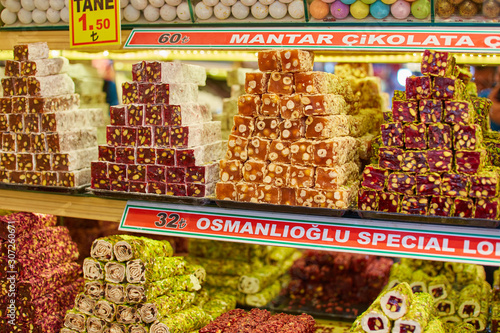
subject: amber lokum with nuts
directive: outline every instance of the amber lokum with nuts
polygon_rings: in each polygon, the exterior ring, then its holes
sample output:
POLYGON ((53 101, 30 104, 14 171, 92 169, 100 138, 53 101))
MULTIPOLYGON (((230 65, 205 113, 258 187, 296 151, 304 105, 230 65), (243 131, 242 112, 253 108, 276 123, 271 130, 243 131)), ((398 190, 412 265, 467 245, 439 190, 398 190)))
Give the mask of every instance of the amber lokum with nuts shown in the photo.
MULTIPOLYGON (((295 93, 294 76, 292 73, 275 72, 271 72, 269 75, 267 90, 262 92, 263 93, 267 92, 282 95, 289 95, 295 93)), ((250 72, 247 76, 251 74, 250 72)))
POLYGON ((314 61, 314 53, 310 51, 304 50, 292 49, 294 50, 283 50, 279 51, 280 58, 281 70, 285 72, 297 72, 310 71, 313 69, 314 61))
POLYGON ((256 160, 265 161, 268 159, 270 148, 271 142, 276 142, 270 140, 257 137, 253 137, 249 140, 248 147, 248 159, 252 160, 256 160))
POLYGON ((394 172, 388 176, 387 185, 387 191, 406 195, 414 195, 416 187, 416 177, 413 173, 394 172))
POLYGON ((281 62, 280 51, 276 50, 263 50, 258 52, 258 66, 260 71, 264 72, 281 71, 281 62))
POLYGON ((278 118, 274 117, 266 117, 260 116, 255 118, 255 122, 254 135, 262 138, 271 139, 277 139, 280 133, 279 130, 279 122, 278 118))
MULTIPOLYGON (((243 116, 251 117, 256 116, 261 112, 262 101, 259 95, 251 94, 245 94, 238 97, 238 113, 243 116)), ((264 95, 263 98, 264 101, 264 95)))
POLYGON ((228 141, 228 148, 226 154, 226 158, 229 160, 235 160, 246 161, 248 157, 247 152, 249 140, 245 138, 239 137, 234 135, 230 135, 228 141))
POLYGON ((317 166, 332 166, 336 164, 344 164, 356 158, 358 154, 359 142, 354 138, 348 136, 344 137, 338 137, 330 139, 318 141, 313 141, 313 164, 317 166))
POLYGON ((284 119, 279 125, 280 138, 283 140, 287 140, 294 141, 299 140, 305 137, 305 130, 306 128, 304 119, 284 119))
POLYGON ((290 164, 273 163, 269 163, 266 167, 264 174, 263 183, 267 185, 271 185, 275 186, 280 187, 286 186, 288 182, 290 171, 290 164))
POLYGON ((349 162, 342 165, 335 166, 330 168, 320 167, 316 167, 315 182, 315 187, 321 189, 330 190, 335 189, 341 186, 346 185, 351 182, 357 180, 359 172, 359 168, 357 164, 353 162, 349 162))
POLYGON ((294 74, 295 84, 295 90, 297 93, 312 94, 326 94, 331 93, 331 91, 328 78, 328 74, 324 72, 310 71, 312 72, 299 72, 294 74))
POLYGON ((236 184, 237 199, 238 201, 247 202, 257 202, 258 200, 257 184, 253 183, 252 183, 241 182, 236 184))
POLYGON ((267 92, 267 87, 270 75, 266 73, 257 73, 251 72, 253 73, 246 73, 245 84, 245 90, 247 94, 263 94, 267 92))
POLYGON ((347 113, 348 107, 346 102, 343 96, 339 95, 331 94, 302 94, 301 99, 304 109, 304 113, 306 116, 319 115, 332 115, 343 114, 347 113))
POLYGON ((419 101, 419 109, 420 121, 423 123, 437 123, 441 121, 443 112, 443 108, 442 101, 437 99, 423 99, 419 101))
POLYGON ((246 182, 255 183, 262 183, 264 178, 264 173, 266 169, 267 165, 267 163, 263 161, 247 160, 243 166, 242 170, 243 178, 246 182))
POLYGON ((297 187, 308 188, 313 187, 314 185, 315 168, 311 167, 295 165, 292 164, 290 167, 288 183, 287 186, 297 188, 297 187))
POLYGON ((325 197, 325 204, 320 204, 319 207, 338 209, 346 209, 350 207, 354 203, 356 199, 359 187, 357 183, 352 183, 352 184, 340 187, 334 190, 326 190, 322 191, 325 197))
POLYGON ((301 94, 292 94, 290 95, 281 95, 279 99, 279 109, 281 117, 285 119, 298 119, 304 116, 304 106, 302 102, 301 94))
POLYGON ((247 138, 250 137, 253 133, 255 122, 255 118, 238 115, 233 116, 233 126, 231 132, 233 135, 247 138))
POLYGON ((273 204, 280 204, 281 202, 281 195, 282 193, 280 188, 276 186, 260 184, 257 188, 258 200, 260 203, 273 204))
POLYGON ((224 160, 220 160, 219 164, 220 168, 220 177, 221 181, 225 182, 230 181, 239 182, 242 178, 242 167, 243 165, 240 160, 226 160, 222 159, 224 160))
POLYGON ((269 146, 268 157, 271 162, 282 163, 290 163, 290 156, 291 152, 290 148, 291 146, 291 142, 287 141, 276 140, 272 140, 269 146))
POLYGON ((236 188, 236 184, 232 182, 218 182, 215 189, 216 195, 217 198, 223 200, 229 200, 234 201, 238 200, 237 192, 236 188))

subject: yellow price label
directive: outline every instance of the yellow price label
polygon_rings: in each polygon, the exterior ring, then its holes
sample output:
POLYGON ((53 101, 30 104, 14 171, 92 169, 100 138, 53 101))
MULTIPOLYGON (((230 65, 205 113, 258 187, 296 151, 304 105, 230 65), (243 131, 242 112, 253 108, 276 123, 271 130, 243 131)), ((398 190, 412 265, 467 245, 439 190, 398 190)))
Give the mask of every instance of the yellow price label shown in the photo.
POLYGON ((121 36, 120 11, 119 0, 70 0, 70 47, 82 47, 121 44, 120 38, 121 36))

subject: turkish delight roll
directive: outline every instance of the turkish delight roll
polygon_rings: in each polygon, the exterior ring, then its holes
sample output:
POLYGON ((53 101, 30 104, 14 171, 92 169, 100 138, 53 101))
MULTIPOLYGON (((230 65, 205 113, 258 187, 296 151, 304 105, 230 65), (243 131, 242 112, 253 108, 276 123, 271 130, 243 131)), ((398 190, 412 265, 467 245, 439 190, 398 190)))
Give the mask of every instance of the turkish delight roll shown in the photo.
POLYGON ((241 276, 239 281, 238 290, 246 294, 253 294, 257 293, 261 291, 265 288, 273 283, 281 274, 280 269, 276 266, 272 266, 268 265, 254 271, 249 274, 243 275, 241 276))
POLYGON ((279 280, 275 280, 274 283, 257 293, 247 295, 245 299, 246 305, 254 307, 263 307, 274 299, 279 293, 281 289, 281 284, 279 280))
POLYGON ((433 297, 434 301, 447 298, 452 289, 452 288, 448 280, 445 275, 438 275, 435 277, 429 282, 428 287, 428 291, 431 295, 433 297))
POLYGON ((445 330, 443 322, 441 319, 442 318, 434 317, 432 318, 431 318, 427 324, 424 331, 427 333, 445 333, 445 330))
POLYGON ((387 291, 381 296, 380 300, 380 304, 383 311, 389 319, 395 320, 400 318, 404 316, 407 312, 411 303, 412 303, 414 296, 412 290, 407 282, 402 282, 393 288, 387 291))
POLYGON ((415 295, 415 296, 407 312, 404 316, 400 318, 395 321, 392 329, 392 333, 400 333, 410 331, 416 333, 423 333, 426 326, 431 317, 432 308, 433 302, 432 297, 427 293, 419 293, 415 295))
POLYGON ((209 316, 200 308, 195 306, 193 306, 181 311, 180 311, 165 318, 158 322, 155 322, 150 328, 150 333, 166 333, 168 332, 173 333, 190 332, 195 331, 205 326, 210 320, 209 316))
POLYGON ((94 240, 92 244, 90 253, 91 257, 97 260, 103 261, 107 261, 114 260, 114 256, 113 247, 115 243, 123 239, 120 235, 111 235, 113 236, 104 237, 94 240))
POLYGON ((181 291, 186 291, 191 292, 198 291, 202 288, 200 282, 196 276, 192 274, 187 274, 183 275, 180 275, 156 281, 143 284, 126 284, 127 301, 131 304, 147 302, 153 299, 167 294, 172 292, 181 291))
POLYGON ((185 272, 186 266, 184 259, 179 257, 157 257, 157 258, 146 261, 139 259, 128 261, 126 265, 126 278, 129 283, 144 283, 161 280, 172 276, 181 275, 185 272))
POLYGON ((108 326, 107 322, 97 317, 93 316, 89 316, 87 319, 86 325, 87 333, 104 333, 108 326))
POLYGON ((21 76, 46 76, 58 74, 60 73, 62 69, 66 59, 60 58, 51 58, 49 59, 39 59, 21 62, 20 71, 21 76))
POLYGON ((198 257, 194 257, 190 256, 185 258, 189 263, 193 263, 198 264, 203 266, 208 274, 238 275, 246 274, 252 272, 252 266, 248 263, 243 261, 228 259, 214 259, 198 257))
POLYGON ((478 317, 481 310, 482 312, 480 299, 484 296, 482 292, 481 286, 477 284, 470 284, 465 287, 461 290, 458 298, 457 307, 457 314, 462 318, 478 317))
POLYGON ((116 317, 116 321, 119 323, 125 324, 126 325, 134 323, 140 323, 141 321, 139 314, 139 313, 136 306, 122 305, 117 305, 116 317))
POLYGON ((496 302, 493 302, 491 308, 491 332, 494 333, 498 333, 500 328, 500 303, 496 302))
POLYGON ((127 329, 127 333, 148 333, 149 331, 149 326, 145 324, 141 323, 136 323, 128 325, 127 329))
POLYGON ((127 325, 121 323, 113 322, 109 324, 109 332, 118 333, 128 333, 127 330, 127 325))
POLYGON ((140 318, 146 323, 151 323, 167 317, 172 314, 180 311, 190 306, 194 301, 196 294, 191 292, 179 292, 174 293, 156 298, 147 303, 140 304, 138 306, 140 318))
POLYGON ((218 293, 210 297, 210 299, 202 305, 202 309, 208 314, 211 319, 217 318, 228 311, 234 309, 236 306, 236 297, 233 295, 222 293, 218 293))
POLYGON ((104 268, 105 272, 105 281, 113 283, 120 283, 125 281, 126 273, 126 265, 127 264, 118 262, 112 261, 110 261, 105 264, 104 268))
POLYGON ((72 329, 78 332, 82 332, 82 333, 86 331, 86 324, 87 316, 84 314, 74 309, 70 309, 66 314, 64 320, 64 326, 70 329, 72 329))
POLYGON ((104 292, 105 298, 105 299, 116 304, 123 304, 128 302, 129 301, 127 297, 126 287, 125 284, 113 283, 109 282, 105 284, 104 292))
POLYGON ((92 315, 95 307, 96 300, 95 300, 88 296, 83 293, 80 293, 76 296, 75 301, 75 309, 83 313, 88 315, 92 315))
POLYGON ((104 320, 109 323, 115 321, 116 311, 117 311, 116 307, 118 307, 113 303, 109 301, 104 299, 101 299, 96 302, 94 310, 93 315, 98 317, 104 320))
POLYGON ((96 300, 100 299, 100 298, 104 297, 104 293, 105 283, 101 280, 85 280, 84 287, 84 293, 88 296, 96 300))
POLYGON ((437 315, 441 317, 445 317, 453 315, 455 315, 456 311, 456 306, 457 296, 458 296, 455 291, 452 291, 449 296, 445 299, 438 300, 434 301, 434 307, 436 310, 437 315))
POLYGON ((16 45, 14 47, 14 61, 27 61, 41 59, 45 59, 49 57, 49 48, 46 42, 38 42, 36 43, 32 43, 16 45))
POLYGON ((146 260, 155 258, 156 257, 165 257, 172 256, 173 252, 173 249, 171 245, 168 241, 159 241, 150 239, 143 237, 130 236, 126 235, 121 235, 122 239, 115 243, 113 247, 114 254, 117 261, 126 261, 136 259, 146 260))
POLYGON ((427 292, 427 283, 430 279, 429 275, 422 270, 417 270, 413 272, 411 279, 410 288, 411 286, 413 293, 427 292))
POLYGON ((28 77, 28 90, 28 94, 32 96, 48 97, 61 95, 70 94, 74 93, 75 89, 74 83, 72 79, 66 74, 55 74, 57 75, 52 75, 40 77, 28 77))
POLYGON ((379 306, 372 306, 362 315, 360 324, 363 330, 368 333, 389 333, 391 330, 391 322, 379 306))
POLYGON ((476 330, 478 332, 484 331, 487 326, 488 322, 488 310, 484 311, 486 312, 480 312, 479 316, 477 317, 464 318, 464 323, 468 323, 472 325, 476 330))
POLYGON ((92 258, 86 258, 83 263, 83 274, 85 279, 92 280, 103 280, 104 278, 104 264, 99 261, 92 258))
POLYGON ((411 281, 412 277, 412 270, 406 265, 402 263, 394 263, 391 267, 390 271, 389 280, 387 284, 387 288, 390 289, 403 282, 411 281))

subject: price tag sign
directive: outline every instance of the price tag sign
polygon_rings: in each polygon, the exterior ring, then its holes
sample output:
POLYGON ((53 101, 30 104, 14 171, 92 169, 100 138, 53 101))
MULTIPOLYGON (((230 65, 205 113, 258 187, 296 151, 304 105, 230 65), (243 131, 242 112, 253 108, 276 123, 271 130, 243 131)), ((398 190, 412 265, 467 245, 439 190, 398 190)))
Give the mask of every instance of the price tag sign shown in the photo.
POLYGON ((121 30, 119 6, 119 0, 70 0, 70 47, 83 47, 107 45, 120 45, 121 30))

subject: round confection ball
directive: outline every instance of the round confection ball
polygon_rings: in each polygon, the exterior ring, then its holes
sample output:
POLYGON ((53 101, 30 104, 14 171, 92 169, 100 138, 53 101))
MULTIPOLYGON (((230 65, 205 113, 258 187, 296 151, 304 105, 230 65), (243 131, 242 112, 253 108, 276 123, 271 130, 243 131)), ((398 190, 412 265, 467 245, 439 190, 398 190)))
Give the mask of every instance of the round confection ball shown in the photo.
POLYGON ((288 7, 288 12, 292 18, 297 19, 303 18, 304 16, 304 4, 302 0, 295 0, 289 4, 288 7))
POLYGON ((144 16, 146 20, 150 22, 154 22, 158 20, 160 16, 160 9, 151 5, 148 5, 144 10, 144 16))
POLYGON ((189 6, 187 2, 185 1, 184 1, 177 6, 177 15, 179 19, 185 21, 190 20, 191 17, 190 16, 189 6))
POLYGON ((376 2, 376 0, 360 0, 366 4, 370 5, 376 2))
POLYGON ((149 0, 149 4, 154 7, 159 8, 160 8, 165 4, 164 0, 149 0))
POLYGON ((436 0, 435 5, 435 12, 439 17, 444 18, 448 18, 453 15, 456 9, 454 5, 447 0, 436 0))
POLYGON ((47 20, 46 11, 42 11, 38 9, 36 9, 32 11, 32 18, 34 22, 38 24, 42 24, 46 22, 47 20))
POLYGON ((52 8, 56 10, 60 10, 65 7, 64 2, 64 0, 50 0, 49 2, 50 8, 52 8))
POLYGON ((257 1, 258 0, 240 0, 243 5, 250 7, 254 5, 257 1))
POLYGON ((261 4, 269 6, 270 5, 276 1, 274 0, 258 0, 261 4))
POLYGON ((56 10, 52 8, 49 8, 46 13, 47 19, 50 23, 58 23, 60 20, 60 14, 59 10, 56 10))
POLYGON ((69 11, 68 7, 64 7, 60 12, 60 17, 63 22, 68 23, 69 21, 69 11))
POLYGON ((169 22, 174 20, 177 16, 176 9, 176 7, 165 4, 165 5, 162 6, 160 10, 160 15, 163 21, 169 22))
POLYGON ((230 7, 235 4, 237 0, 220 0, 220 4, 221 3, 226 6, 230 7))
POLYGON ((129 5, 129 0, 120 0, 120 8, 122 9, 129 5))
POLYGON ((46 11, 50 6, 49 1, 47 0, 34 0, 34 4, 37 10, 38 9, 44 11, 46 11))
POLYGON ((177 6, 181 4, 182 0, 165 0, 165 3, 168 5, 173 6, 177 6))
POLYGON ((123 10, 124 14, 124 19, 129 22, 134 22, 138 20, 140 16, 141 12, 138 9, 134 8, 132 4, 130 4, 123 10))
POLYGON ((483 15, 489 18, 495 18, 499 16, 500 12, 500 5, 493 0, 487 0, 483 3, 482 10, 483 15))
POLYGON ((320 0, 322 1, 329 4, 334 2, 336 0, 320 0))
POLYGON ((231 12, 234 17, 238 19, 244 19, 248 16, 250 12, 250 8, 242 3, 241 1, 237 1, 231 8, 231 12))
POLYGON ((386 17, 390 14, 390 6, 384 3, 380 0, 378 0, 370 6, 370 13, 374 18, 378 19, 382 19, 386 17))
POLYGON ((17 16, 20 22, 24 24, 30 24, 32 21, 32 12, 26 10, 22 8, 17 12, 17 16))
POLYGON ((330 8, 329 4, 324 2, 321 0, 315 0, 310 4, 309 11, 310 13, 313 18, 320 20, 324 19, 329 13, 330 9, 330 8))
POLYGON ((283 3, 278 1, 274 1, 269 7, 269 13, 272 18, 276 19, 280 19, 286 16, 287 12, 287 8, 286 4, 283 3))
POLYGON ((15 23, 17 20, 17 14, 10 11, 6 8, 4 8, 1 13, 0 16, 1 20, 7 25, 15 23))
POLYGON ((218 3, 219 3, 219 0, 202 0, 202 1, 205 5, 213 7, 218 3))
MULTIPOLYGON (((15 8, 19 8, 17 10, 18 12, 21 7, 25 9, 25 10, 32 11, 36 8, 35 5, 34 0, 20 0, 20 6, 18 1, 14 1, 17 2, 15 8)), ((8 0, 7 0, 6 4, 7 6, 5 7, 12 11, 8 6, 11 2, 8 0)))
POLYGON ((288 4, 294 1, 295 0, 277 0, 280 2, 286 4, 288 4))
POLYGON ((219 2, 214 8, 214 15, 217 19, 222 20, 224 20, 228 18, 231 14, 231 7, 229 6, 224 5, 222 2, 219 2))
POLYGON ((350 12, 353 17, 357 19, 363 19, 367 17, 370 11, 369 9, 369 5, 359 0, 357 0, 355 3, 350 6, 350 12))
POLYGON ((458 7, 458 11, 460 16, 464 18, 471 18, 477 15, 478 11, 478 6, 473 2, 469 0, 464 0, 458 7))
POLYGON ((398 0, 380 0, 384 3, 390 5, 396 2, 398 0))
POLYGON ((423 19, 427 18, 430 14, 431 10, 431 5, 429 0, 417 0, 411 4, 411 12, 414 17, 418 19, 423 19))
POLYGON ((255 19, 263 19, 268 16, 269 12, 268 6, 264 5, 259 2, 256 2, 251 8, 251 12, 255 19))
POLYGON ((391 6, 391 13, 395 18, 400 19, 404 19, 408 17, 411 11, 411 9, 410 4, 406 1, 402 0, 398 0, 393 4, 391 6))
POLYGON ((130 0, 130 5, 131 3, 132 7, 140 11, 145 9, 147 7, 148 3, 148 1, 146 0, 130 0))
POLYGON ((210 18, 213 14, 213 8, 210 6, 208 6, 202 2, 200 2, 196 4, 195 8, 195 12, 196 16, 200 19, 204 19, 205 20, 210 18))
POLYGON ((337 19, 342 19, 346 18, 349 14, 350 10, 350 5, 346 4, 341 1, 337 0, 331 4, 330 9, 331 14, 337 19))
POLYGON ((356 1, 357 0, 341 0, 341 2, 345 4, 350 5, 354 4, 356 1))

